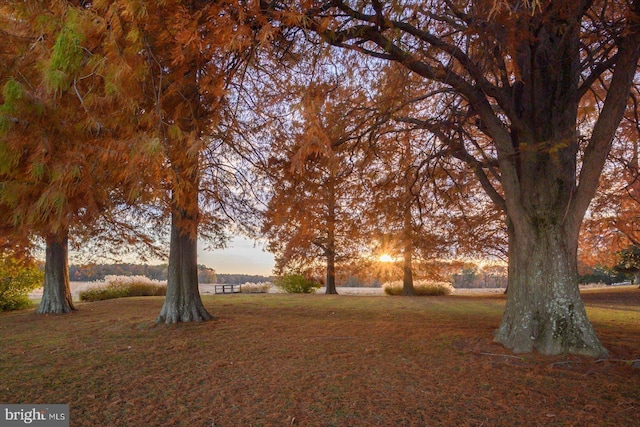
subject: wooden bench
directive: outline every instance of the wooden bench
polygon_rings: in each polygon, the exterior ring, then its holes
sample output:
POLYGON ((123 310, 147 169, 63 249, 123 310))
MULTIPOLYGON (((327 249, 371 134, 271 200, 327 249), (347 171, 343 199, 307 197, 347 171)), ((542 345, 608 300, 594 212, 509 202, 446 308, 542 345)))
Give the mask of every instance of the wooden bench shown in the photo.
POLYGON ((229 293, 241 293, 241 285, 239 284, 218 284, 220 285, 215 285, 214 289, 214 293, 216 294, 220 293, 224 294, 229 293))

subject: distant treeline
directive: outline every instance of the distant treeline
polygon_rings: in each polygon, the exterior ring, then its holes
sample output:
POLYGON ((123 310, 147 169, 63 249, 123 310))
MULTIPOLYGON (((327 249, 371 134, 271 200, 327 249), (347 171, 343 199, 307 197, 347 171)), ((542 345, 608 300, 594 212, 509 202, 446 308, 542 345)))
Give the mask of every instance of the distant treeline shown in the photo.
POLYGON ((233 274, 217 274, 217 283, 226 284, 235 284, 254 283, 273 282, 273 277, 268 277, 260 275, 233 274))
MULTIPOLYGON (((73 265, 69 265, 70 280, 75 281, 99 281, 104 279, 108 275, 117 275, 130 276, 139 275, 147 277, 151 279, 163 281, 167 280, 168 264, 155 265, 137 264, 119 263, 117 264, 103 264, 73 265)), ((216 271, 204 265, 198 265, 198 279, 199 283, 216 283, 216 271)))
MULTIPOLYGON (((103 280, 108 275, 119 275, 128 276, 141 275, 156 280, 167 280, 168 264, 155 265, 119 263, 115 264, 104 264, 70 265, 69 268, 71 281, 81 281, 86 282, 103 280)), ((199 283, 212 283, 235 284, 251 283, 272 282, 272 278, 259 275, 233 274, 216 274, 215 270, 204 265, 198 265, 198 279, 199 283)))
POLYGON ((506 275, 494 274, 479 272, 468 273, 466 272, 462 274, 455 274, 452 276, 454 288, 505 288, 508 280, 506 275))

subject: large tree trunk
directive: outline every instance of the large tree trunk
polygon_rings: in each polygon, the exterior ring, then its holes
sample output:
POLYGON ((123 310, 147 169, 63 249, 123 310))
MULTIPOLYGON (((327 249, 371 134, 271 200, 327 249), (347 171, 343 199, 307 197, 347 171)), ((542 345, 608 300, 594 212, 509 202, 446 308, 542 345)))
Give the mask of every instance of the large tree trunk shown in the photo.
POLYGON ((198 322, 213 319, 204 307, 199 293, 197 269, 197 230, 199 213, 198 208, 198 180, 196 171, 184 177, 175 185, 180 190, 174 190, 172 198, 172 214, 167 289, 167 293, 164 304, 156 321, 158 323, 163 322, 168 324, 182 322, 198 322))
MULTIPOLYGON (((494 339, 517 353, 535 350, 547 355, 571 353, 602 357, 607 354, 587 317, 579 291, 577 279, 577 251, 580 226, 593 195, 616 129, 625 107, 631 81, 636 69, 638 57, 637 43, 629 39, 619 46, 620 58, 610 83, 606 101, 593 128, 588 147, 584 150, 579 179, 577 180, 579 144, 577 131, 580 81, 579 26, 568 18, 577 12, 559 6, 550 8, 551 17, 539 28, 529 22, 522 33, 535 28, 535 41, 523 37, 516 56, 522 79, 514 87, 511 136, 505 139, 496 126, 493 131, 500 153, 499 158, 509 233, 509 275, 507 303, 502 321, 494 339)), ((581 7, 577 2, 572 7, 581 7)))
POLYGON ((45 314, 51 313, 56 314, 68 313, 75 310, 73 304, 70 289, 70 284, 68 262, 68 236, 66 232, 61 234, 48 236, 46 237, 45 272, 43 294, 41 302, 36 313, 45 314))
POLYGON ((593 328, 587 317, 577 283, 577 268, 576 261, 577 237, 565 232, 559 227, 539 227, 515 233, 509 255, 509 277, 507 303, 501 324, 494 339, 518 354, 535 350, 546 355, 569 353, 597 356, 605 356, 607 352, 599 341, 593 328))
POLYGON ((199 293, 197 271, 197 238, 179 227, 175 218, 181 212, 174 212, 172 216, 170 248, 168 271, 167 293, 163 307, 156 322, 163 322, 168 324, 182 322, 198 322, 213 319, 204 307, 199 293))
MULTIPOLYGON (((559 154, 545 150, 521 154, 519 198, 514 196, 512 187, 506 191, 511 199, 507 201, 507 221, 509 237, 509 269, 507 301, 503 319, 494 339, 517 353, 529 352, 535 350, 548 356, 567 353, 602 356, 607 354, 587 317, 579 290, 577 276, 577 252, 579 231, 584 213, 572 203, 576 196, 575 167, 575 155, 569 155, 561 148, 559 154)), ((546 128, 556 132, 545 142, 537 142, 537 147, 547 144, 551 147, 574 146, 578 143, 571 137, 572 127, 559 125, 555 127, 550 125, 546 128)), ((562 123, 572 123, 570 116, 567 121, 558 120, 562 123)))

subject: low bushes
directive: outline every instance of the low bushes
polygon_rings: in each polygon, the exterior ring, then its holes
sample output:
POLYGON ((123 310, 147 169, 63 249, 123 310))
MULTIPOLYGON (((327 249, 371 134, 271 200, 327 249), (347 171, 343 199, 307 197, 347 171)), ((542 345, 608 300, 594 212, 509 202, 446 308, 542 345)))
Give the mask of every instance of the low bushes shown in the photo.
POLYGON ((93 287, 80 292, 79 297, 81 301, 86 301, 90 302, 124 297, 145 296, 162 296, 166 295, 166 283, 155 280, 142 276, 106 276, 104 283, 100 283, 93 287))
POLYGON ((17 310, 29 307, 32 304, 28 297, 28 293, 39 287, 43 286, 44 276, 43 272, 39 269, 35 263, 30 260, 23 260, 10 256, 0 255, 0 311, 4 311, 17 310))
POLYGON ((241 285, 241 293, 268 293, 272 285, 268 282, 264 282, 262 283, 245 283, 241 285))
POLYGON ((279 277, 274 284, 286 293, 315 293, 322 285, 315 281, 306 278, 299 274, 290 274, 279 277))
MULTIPOLYGON (((455 290, 449 282, 435 282, 422 280, 414 281, 415 294, 419 296, 441 296, 450 294, 455 290)), ((388 282, 383 284, 383 290, 388 295, 401 295, 403 288, 403 281, 395 281, 393 282, 388 282)))

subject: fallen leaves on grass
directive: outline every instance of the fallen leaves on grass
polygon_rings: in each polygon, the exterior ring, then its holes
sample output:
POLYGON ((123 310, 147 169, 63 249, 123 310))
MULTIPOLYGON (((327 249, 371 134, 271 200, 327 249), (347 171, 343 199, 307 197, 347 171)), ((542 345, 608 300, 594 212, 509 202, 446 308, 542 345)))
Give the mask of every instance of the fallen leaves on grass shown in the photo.
POLYGON ((514 355, 491 341, 505 302, 503 298, 464 297, 428 298, 349 297, 316 295, 260 295, 205 296, 206 307, 218 320, 194 324, 156 325, 152 322, 162 306, 162 298, 151 297, 78 304, 79 311, 65 316, 43 316, 28 312, 0 315, 0 339, 4 346, 0 358, 0 401, 15 403, 70 403, 73 426, 120 426, 143 425, 183 426, 296 425, 304 426, 545 425, 632 425, 637 422, 640 370, 616 361, 640 359, 640 320, 640 298, 625 298, 625 315, 616 318, 615 304, 592 297, 588 304, 600 337, 613 356, 605 362, 577 356, 546 357, 536 354, 514 355))

